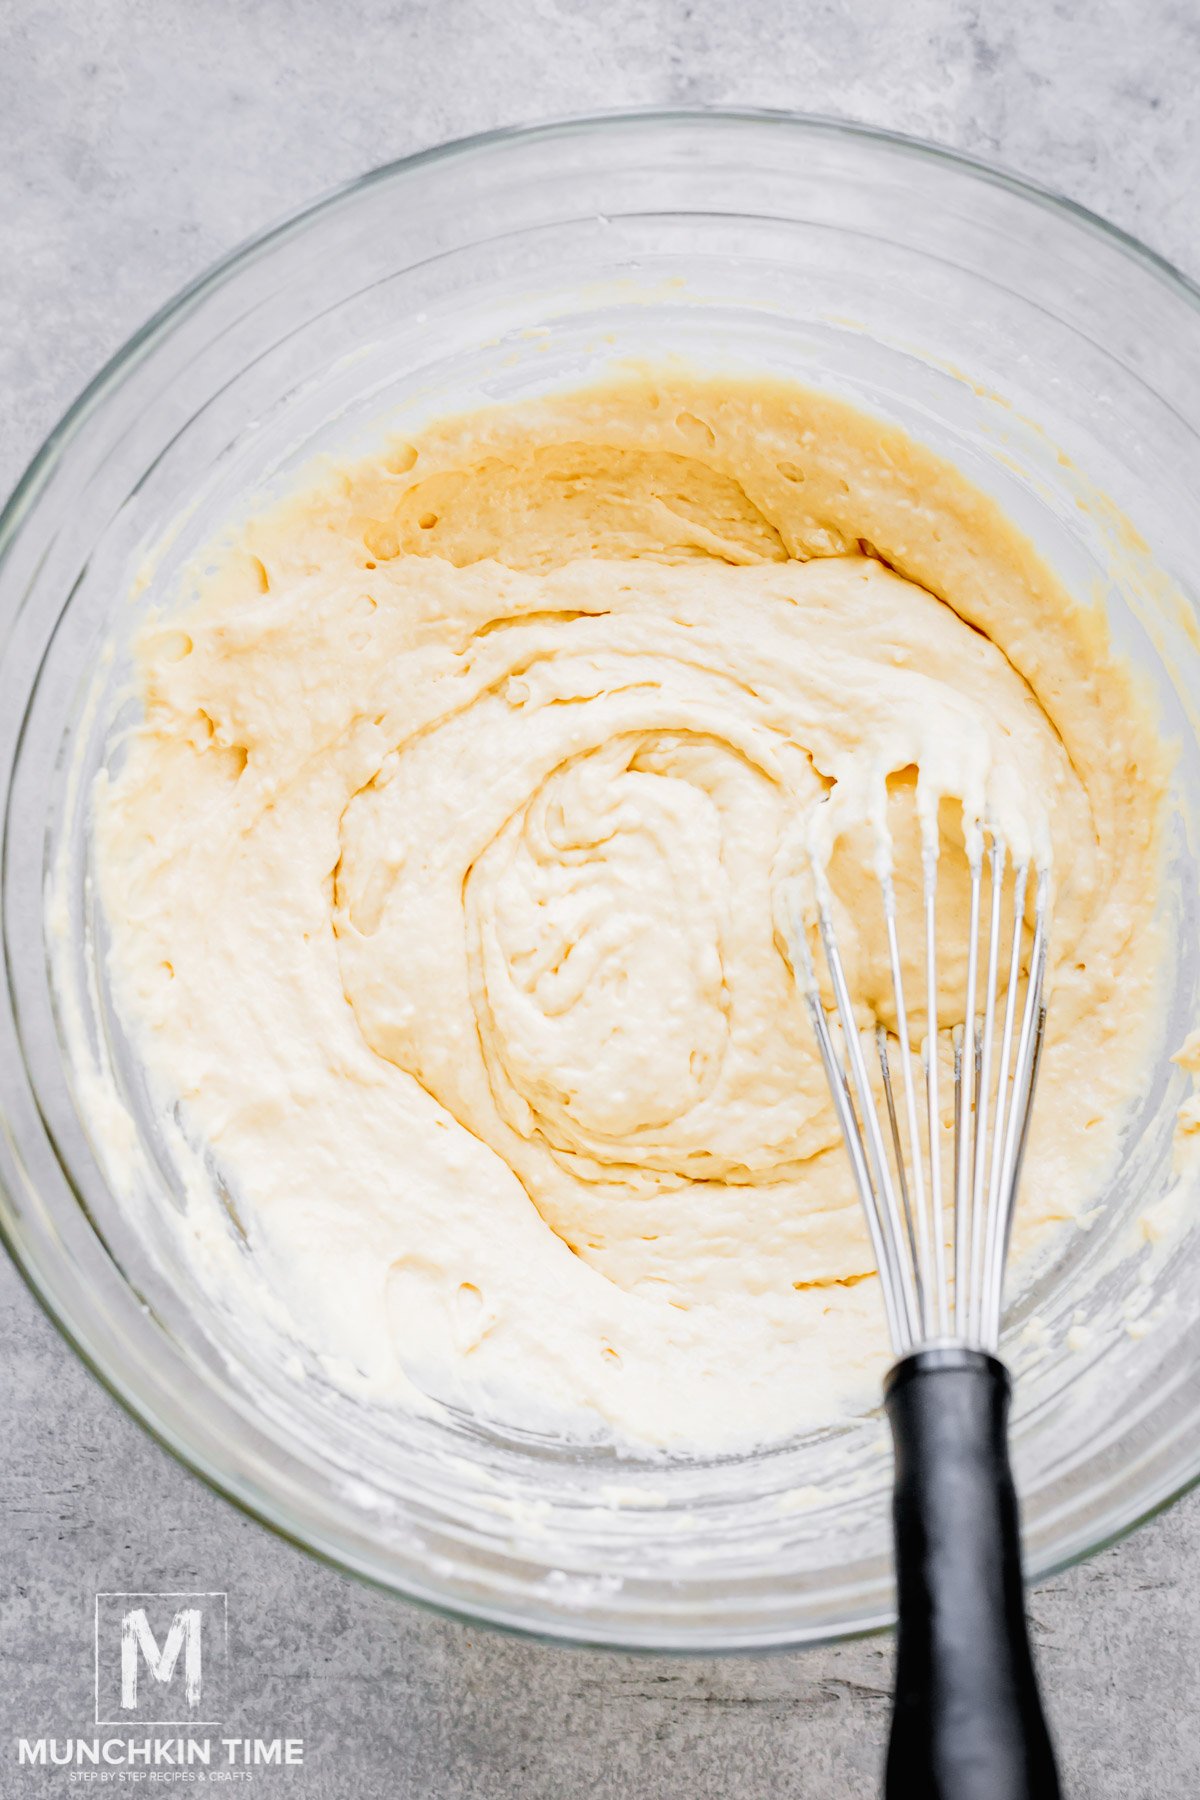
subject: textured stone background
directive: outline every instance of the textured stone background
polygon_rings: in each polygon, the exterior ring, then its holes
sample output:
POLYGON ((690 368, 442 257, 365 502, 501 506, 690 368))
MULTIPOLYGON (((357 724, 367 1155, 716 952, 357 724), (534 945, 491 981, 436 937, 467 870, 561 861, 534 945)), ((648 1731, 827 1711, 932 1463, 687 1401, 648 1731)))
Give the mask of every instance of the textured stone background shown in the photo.
MULTIPOLYGON (((1200 276, 1200 14, 1193 0, 694 0, 358 0, 8 0, 0 9, 0 484, 7 489, 75 392, 142 319, 218 254, 310 196, 394 155, 495 124, 618 105, 751 103, 835 113, 924 135, 1001 160, 1101 211, 1200 276)), ((440 1622, 326 1571, 231 1511, 151 1445, 74 1362, 6 1264, 0 1290, 0 1795, 63 1790, 66 1777, 40 1778, 13 1766, 15 1734, 79 1732, 91 1716, 91 1608, 96 1589, 228 1589, 238 1718, 248 1733, 303 1732, 307 1767, 273 1782, 305 1800, 540 1800, 706 1800, 842 1800, 874 1794, 887 1712, 890 1647, 878 1641, 772 1660, 663 1661, 546 1650, 440 1622)), ((1200 1505, 1194 1497, 1114 1550, 1037 1590, 1030 1605, 1071 1795, 1080 1800, 1193 1800, 1200 1749, 1194 1690, 1200 1659, 1200 1505)))

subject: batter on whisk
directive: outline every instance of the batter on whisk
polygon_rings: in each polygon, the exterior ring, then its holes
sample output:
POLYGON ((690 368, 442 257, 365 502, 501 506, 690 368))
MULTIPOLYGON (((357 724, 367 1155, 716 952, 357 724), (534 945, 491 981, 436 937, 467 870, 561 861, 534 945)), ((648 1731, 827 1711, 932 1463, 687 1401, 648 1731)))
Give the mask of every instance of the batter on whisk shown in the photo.
MULTIPOLYGON (((964 820, 997 807, 1055 874, 1049 1028, 1014 1248, 1017 1273, 1101 1188, 1154 1038, 1154 879, 1166 755, 1095 614, 1074 601, 987 497, 904 433, 835 399, 782 383, 657 371, 444 423, 311 483, 248 521, 189 599, 144 632, 137 657, 144 718, 94 797, 98 864, 121 1014, 169 1107, 218 1171, 297 1334, 387 1397, 455 1403, 509 1423, 711 1452, 772 1440, 873 1400, 887 1351, 873 1258, 788 947, 797 832, 833 794, 840 824, 827 860, 844 952, 865 1025, 888 987, 871 818, 887 814, 901 882, 919 893, 918 807, 936 819, 946 906, 965 881, 964 820)), ((958 972, 948 961, 943 1021, 952 1018, 958 972)))

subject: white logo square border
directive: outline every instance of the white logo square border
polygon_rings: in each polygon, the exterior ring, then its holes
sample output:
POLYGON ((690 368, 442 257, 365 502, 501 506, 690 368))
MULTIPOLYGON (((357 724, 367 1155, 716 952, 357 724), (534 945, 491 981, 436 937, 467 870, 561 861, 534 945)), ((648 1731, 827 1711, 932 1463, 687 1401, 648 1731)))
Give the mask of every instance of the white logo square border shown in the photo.
POLYGON ((150 1726, 176 1726, 215 1727, 223 1722, 218 1719, 140 1720, 132 1716, 122 1719, 103 1719, 99 1718, 100 1600, 111 1598, 123 1599, 139 1597, 212 1600, 220 1599, 222 1603, 222 1623, 226 1669, 228 1665, 228 1591, 199 1592, 179 1590, 101 1590, 96 1592, 94 1602, 94 1723, 98 1726, 113 1726, 125 1724, 142 1724, 150 1726))

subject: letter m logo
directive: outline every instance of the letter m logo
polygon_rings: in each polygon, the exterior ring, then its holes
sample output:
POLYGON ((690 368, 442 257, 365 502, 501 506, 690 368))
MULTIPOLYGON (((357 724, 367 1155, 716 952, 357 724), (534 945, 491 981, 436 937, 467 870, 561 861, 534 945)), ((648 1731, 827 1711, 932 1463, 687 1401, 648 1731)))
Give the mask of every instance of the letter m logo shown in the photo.
POLYGON ((123 1615, 121 1625, 121 1708, 136 1715, 138 1706, 139 1666, 143 1659, 149 1673, 156 1682, 167 1685, 171 1680, 183 1649, 186 1704, 192 1710, 200 1705, 202 1686, 202 1655, 201 1632, 203 1614, 199 1607, 181 1608, 174 1614, 161 1651, 143 1607, 132 1608, 123 1615))
POLYGON ((220 1724, 226 1661, 226 1595, 218 1594, 101 1593, 96 1596, 95 1718, 98 1725, 136 1721, 163 1724, 220 1724))

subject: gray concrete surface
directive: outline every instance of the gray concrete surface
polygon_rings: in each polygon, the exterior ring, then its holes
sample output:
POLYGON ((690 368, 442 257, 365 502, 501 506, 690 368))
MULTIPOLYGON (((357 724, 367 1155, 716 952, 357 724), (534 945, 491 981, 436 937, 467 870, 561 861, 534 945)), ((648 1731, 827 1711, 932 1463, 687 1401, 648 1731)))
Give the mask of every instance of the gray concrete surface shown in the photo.
MULTIPOLYGON (((1200 275, 1200 14, 1192 0, 798 0, 396 0, 43 0, 8 0, 0 12, 0 486, 7 488, 80 385, 153 308, 233 243, 319 190, 418 146, 499 123, 630 103, 755 103, 837 113, 926 135, 1004 161, 1106 214, 1200 275)), ((66 1779, 15 1768, 15 1736, 85 1731, 91 1716, 93 1594, 99 1589, 229 1590, 233 1720, 251 1735, 305 1735, 305 1767, 263 1778, 306 1800, 765 1799, 844 1800, 876 1793, 891 1651, 879 1641, 770 1660, 667 1661, 552 1651, 447 1624, 353 1585, 243 1520, 152 1446, 72 1359, 7 1265, 0 1273, 0 1796, 63 1791, 66 1779)), ((1036 1591, 1030 1604, 1070 1791, 1080 1800, 1184 1800, 1200 1787, 1195 1685, 1200 1661, 1200 1503, 1194 1497, 1122 1545, 1036 1591)))

